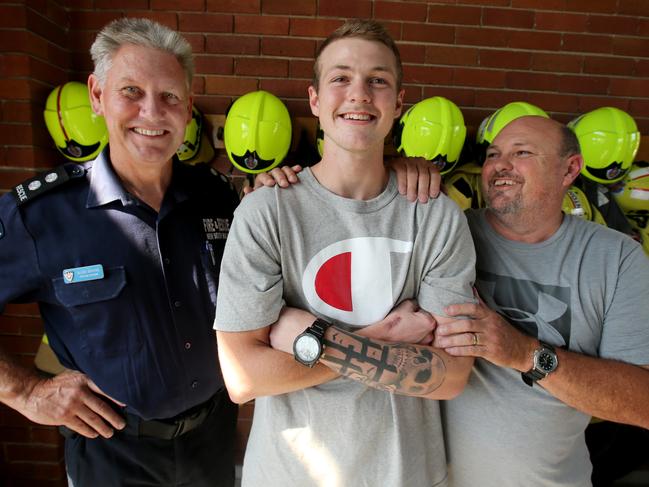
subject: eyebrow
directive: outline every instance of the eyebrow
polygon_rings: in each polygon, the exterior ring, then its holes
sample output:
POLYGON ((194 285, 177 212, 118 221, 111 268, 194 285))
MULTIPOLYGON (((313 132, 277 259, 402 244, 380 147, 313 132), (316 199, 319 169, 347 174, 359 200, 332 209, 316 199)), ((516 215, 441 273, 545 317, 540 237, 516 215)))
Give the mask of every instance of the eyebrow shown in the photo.
MULTIPOLYGON (((331 67, 327 72, 330 72, 337 69, 344 70, 348 70, 352 69, 351 66, 342 64, 338 64, 331 67)), ((391 71, 389 67, 380 65, 371 69, 372 72, 378 71, 379 72, 384 72, 391 73, 391 71)))

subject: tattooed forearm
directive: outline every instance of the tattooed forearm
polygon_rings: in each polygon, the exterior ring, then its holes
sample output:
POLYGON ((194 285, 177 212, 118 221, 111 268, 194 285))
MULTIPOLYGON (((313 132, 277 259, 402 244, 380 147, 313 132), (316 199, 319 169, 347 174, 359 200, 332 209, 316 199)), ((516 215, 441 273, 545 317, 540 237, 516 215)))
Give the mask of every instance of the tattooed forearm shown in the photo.
POLYGON ((361 382, 371 387, 396 393, 414 396, 423 396, 436 390, 442 385, 446 372, 446 367, 441 357, 430 347, 407 344, 388 344, 351 334, 339 329, 335 329, 331 340, 324 339, 325 349, 321 362, 342 375, 361 382))

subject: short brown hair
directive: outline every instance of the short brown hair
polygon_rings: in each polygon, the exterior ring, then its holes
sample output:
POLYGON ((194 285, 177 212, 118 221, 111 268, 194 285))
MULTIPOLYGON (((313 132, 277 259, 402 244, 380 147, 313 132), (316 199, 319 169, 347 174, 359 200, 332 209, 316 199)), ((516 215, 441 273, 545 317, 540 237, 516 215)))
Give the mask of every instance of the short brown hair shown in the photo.
POLYGON ((348 20, 325 39, 318 49, 316 53, 314 65, 314 72, 312 82, 313 87, 317 91, 319 86, 320 74, 319 59, 323 51, 328 45, 337 40, 347 38, 358 38, 370 41, 378 42, 388 47, 393 53, 395 57, 397 72, 397 91, 401 88, 403 74, 400 54, 395 42, 385 27, 381 24, 373 20, 353 19, 348 20))

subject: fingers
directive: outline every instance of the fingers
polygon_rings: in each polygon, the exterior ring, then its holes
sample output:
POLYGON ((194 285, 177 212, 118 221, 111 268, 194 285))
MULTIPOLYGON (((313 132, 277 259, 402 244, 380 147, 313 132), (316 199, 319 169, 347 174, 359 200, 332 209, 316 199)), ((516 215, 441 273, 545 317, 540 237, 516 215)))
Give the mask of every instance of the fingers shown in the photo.
POLYGON ((470 303, 463 303, 459 304, 455 304, 447 306, 443 311, 449 316, 455 317, 458 316, 465 316, 470 317, 474 319, 484 316, 483 309, 480 304, 470 303))
POLYGON ((442 178, 440 173, 438 169, 432 164, 428 164, 430 179, 428 196, 433 199, 437 198, 439 196, 442 183, 442 178))
MULTIPOLYGON (((407 164, 406 169, 406 182, 407 186, 406 191, 406 197, 408 201, 413 202, 417 200, 418 196, 418 185, 419 181, 422 176, 417 165, 418 164, 407 164)), ((425 176, 423 176, 424 180, 428 177, 427 171, 425 176)))
POLYGON ((254 185, 253 189, 257 189, 263 186, 270 187, 274 186, 276 183, 282 186, 282 179, 284 185, 288 185, 284 175, 277 167, 268 173, 259 173, 255 178, 254 185))

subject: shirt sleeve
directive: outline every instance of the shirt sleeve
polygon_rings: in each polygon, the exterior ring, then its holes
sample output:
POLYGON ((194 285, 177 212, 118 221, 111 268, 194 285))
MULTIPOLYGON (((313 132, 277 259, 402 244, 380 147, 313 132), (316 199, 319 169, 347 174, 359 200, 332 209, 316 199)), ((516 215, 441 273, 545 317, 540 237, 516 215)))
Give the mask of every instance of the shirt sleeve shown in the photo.
POLYGON ((464 215, 457 206, 449 201, 446 205, 442 207, 441 216, 438 220, 430 223, 424 231, 433 236, 427 246, 429 263, 419 291, 418 299, 420 306, 434 314, 445 315, 443 309, 450 304, 473 303, 477 302, 472 292, 475 279, 475 269, 476 257, 474 245, 466 219, 464 215))
POLYGON ((619 263, 619 270, 617 284, 611 301, 606 311, 599 353, 600 357, 620 360, 639 365, 649 365, 649 260, 643 252, 640 246, 630 240, 626 240, 619 263))
POLYGON ((276 321, 284 304, 283 295, 283 285, 276 208, 273 204, 273 190, 256 190, 244 199, 236 211, 226 244, 221 266, 215 323, 214 328, 221 331, 246 331, 262 328, 270 325, 276 321))
POLYGON ((4 310, 5 305, 10 302, 22 302, 35 301, 42 282, 40 275, 35 244, 32 238, 24 224, 21 213, 10 194, 0 197, 0 313, 4 310))

